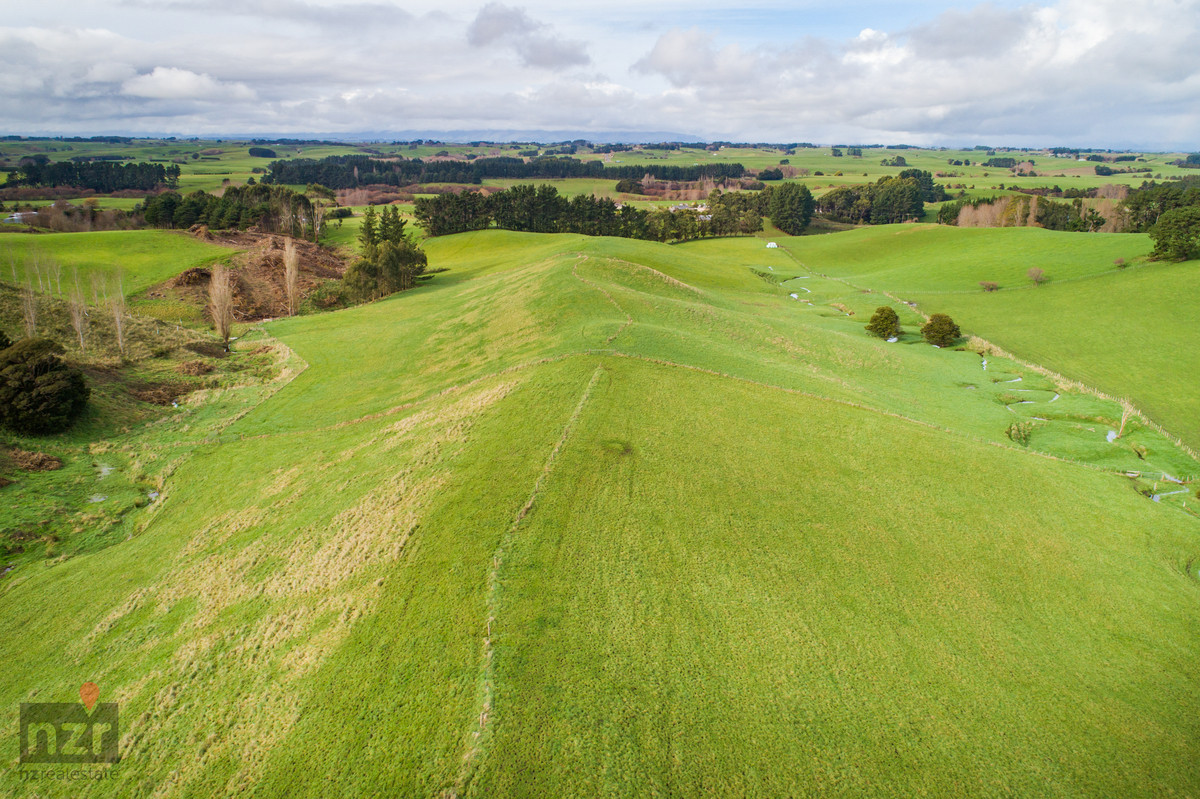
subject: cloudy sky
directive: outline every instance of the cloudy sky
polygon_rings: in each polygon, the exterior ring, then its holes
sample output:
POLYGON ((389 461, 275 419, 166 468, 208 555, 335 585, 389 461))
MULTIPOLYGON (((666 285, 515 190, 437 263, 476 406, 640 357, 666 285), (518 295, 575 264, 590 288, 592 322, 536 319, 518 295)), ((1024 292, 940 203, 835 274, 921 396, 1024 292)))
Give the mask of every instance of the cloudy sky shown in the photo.
POLYGON ((9 4, 0 21, 0 132, 31 134, 169 133, 185 135, 455 131, 657 131, 736 141, 1097 146, 1196 151, 1200 146, 1200 5, 1196 0, 1073 0, 983 3, 792 0, 753 0, 746 9, 707 0, 619 0, 581 5, 543 0, 466 2, 451 0, 38 0, 9 4))

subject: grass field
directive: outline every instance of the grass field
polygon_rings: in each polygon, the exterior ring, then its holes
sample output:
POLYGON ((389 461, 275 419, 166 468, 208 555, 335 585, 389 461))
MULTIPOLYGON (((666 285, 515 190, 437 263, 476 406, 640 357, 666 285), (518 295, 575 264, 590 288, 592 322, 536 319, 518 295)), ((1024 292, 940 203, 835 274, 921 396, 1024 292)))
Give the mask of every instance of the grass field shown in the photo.
POLYGON ((181 232, 141 230, 80 233, 56 233, 37 235, 10 234, 0 237, 0 280, 12 282, 14 271, 19 283, 32 276, 36 289, 38 281, 34 267, 39 267, 46 283, 53 281, 53 287, 45 287, 46 293, 69 294, 72 277, 77 271, 84 292, 91 302, 93 277, 105 284, 112 284, 119 272, 126 296, 130 296, 188 269, 228 258, 234 252, 225 247, 201 241, 181 232), (61 268, 58 277, 47 279, 55 263, 61 268))
MULTIPOLYGON (((685 148, 674 150, 646 147, 635 151, 599 154, 581 148, 574 157, 587 161, 603 160, 609 166, 652 165, 684 166, 737 162, 752 170, 774 168, 784 163, 801 171, 797 179, 819 194, 835 186, 863 184, 911 167, 930 171, 956 192, 960 186, 970 196, 991 196, 1013 186, 1026 188, 1056 185, 1062 188, 1088 189, 1110 184, 1140 185, 1145 179, 1175 177, 1192 173, 1171 163, 1184 155, 1180 153, 1149 153, 1138 156, 1144 160, 1110 165, 1152 169, 1148 172, 1095 176, 1094 163, 1054 157, 1038 151, 996 151, 995 156, 1034 160, 1035 175, 1018 175, 1008 169, 981 166, 990 156, 986 150, 969 150, 864 148, 862 157, 833 157, 831 146, 800 148, 789 154, 782 148, 726 146, 716 150, 685 148), (906 166, 882 166, 882 160, 903 156, 906 166), (972 166, 954 166, 949 161, 972 161, 972 166)), ((227 180, 231 185, 242 185, 251 177, 259 178, 272 159, 249 156, 250 142, 201 140, 139 139, 128 144, 34 139, 2 142, 0 165, 16 166, 21 157, 39 154, 58 161, 80 156, 118 156, 180 165, 179 191, 219 191, 227 180)), ((363 154, 381 157, 429 158, 443 153, 459 157, 513 156, 532 147, 524 145, 437 143, 414 146, 389 143, 347 144, 332 143, 317 145, 265 145, 280 158, 321 158, 331 155, 363 154)), ((564 194, 594 193, 598 196, 614 196, 615 180, 565 180, 556 182, 564 194)), ((123 202, 100 197, 102 207, 126 207, 123 202)), ((511 185, 514 181, 485 181, 493 185, 511 185)))
MULTIPOLYGON (((1195 639, 1200 630, 1200 526, 1190 495, 1150 502, 1124 470, 1200 478, 1200 465, 1151 429, 1135 424, 1113 445, 1103 439, 1121 408, 998 357, 927 347, 911 332, 893 345, 863 335, 868 312, 919 277, 888 270, 859 231, 838 235, 866 254, 857 264, 817 237, 782 240, 797 257, 750 237, 679 245, 488 231, 427 241, 431 266, 451 268, 427 286, 364 307, 271 323, 267 333, 290 348, 286 380, 221 396, 244 409, 167 420, 128 433, 130 453, 171 462, 160 501, 129 513, 106 546, 23 565, 0 582, 0 713, 12 730, 20 701, 71 701, 85 679, 121 705, 123 759, 102 782, 36 784, 44 796, 366 796, 1077 796, 1192 795, 1200 791, 1195 639), (1020 418, 1035 428, 1024 446, 1005 433, 1020 418)), ((1102 281, 1171 278, 1157 266, 1086 279, 1094 259, 1110 264, 1117 245, 1089 236, 1074 281, 983 298, 1043 298, 1102 281)), ((927 283, 937 301, 973 300, 967 258, 927 283)), ((4 789, 20 793, 15 735, 0 742, 4 789)), ((943 254, 985 245, 952 236, 911 250, 943 254)))
POLYGON ((779 240, 808 269, 918 302, 923 312, 948 312, 969 332, 987 339, 1009 351, 1116 396, 1129 397, 1152 418, 1195 448, 1200 446, 1200 394, 1193 389, 1193 375, 1200 374, 1200 339, 1191 323, 1200 311, 1200 263, 1165 264, 1145 261, 1151 247, 1148 237, 1130 234, 1068 234, 1029 228, 969 229, 935 226, 891 226, 864 229, 836 235, 779 240), (1036 288, 1025 274, 1032 267, 1043 269, 1050 282, 1036 288), (987 294, 978 287, 981 280, 998 282, 1002 290, 987 294), (1124 269, 1113 263, 1123 258, 1124 269))
POLYGON ((1052 283, 1040 288, 984 295, 980 293, 937 297, 914 294, 924 307, 951 313, 1000 346, 1116 395, 1132 397, 1151 417, 1196 448, 1200 448, 1200 397, 1195 389, 1196 375, 1200 375, 1200 339, 1194 323, 1200 310, 1200 261, 1177 264, 1156 264, 1070 283, 1052 283))

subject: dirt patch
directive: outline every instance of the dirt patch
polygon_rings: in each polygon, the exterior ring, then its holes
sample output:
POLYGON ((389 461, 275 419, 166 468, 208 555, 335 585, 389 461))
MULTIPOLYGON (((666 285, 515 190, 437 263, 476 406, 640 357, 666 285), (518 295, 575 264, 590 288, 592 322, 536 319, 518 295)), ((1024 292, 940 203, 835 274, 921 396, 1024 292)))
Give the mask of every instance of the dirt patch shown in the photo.
POLYGON ((190 383, 179 381, 167 381, 169 382, 151 383, 143 384, 130 388, 130 393, 138 400, 156 405, 167 406, 191 392, 197 390, 197 386, 190 383))
POLYGON ((174 279, 175 286, 203 286, 207 287, 211 280, 211 270, 204 267, 193 267, 183 272, 174 279))
POLYGON ((211 364, 200 360, 193 360, 183 362, 177 365, 176 370, 181 374, 192 376, 198 376, 210 373, 214 368, 211 364))
POLYGON ((8 451, 7 456, 16 467, 26 472, 41 472, 58 470, 63 467, 63 462, 60 458, 43 453, 23 450, 19 448, 13 448, 8 451))
POLYGON ((222 358, 227 357, 228 353, 226 353, 221 345, 214 342, 206 341, 198 341, 186 344, 185 349, 198 355, 211 358, 222 358))
MULTIPOLYGON (((347 262, 339 253, 308 241, 249 231, 212 231, 202 226, 196 226, 189 232, 197 238, 244 251, 232 257, 231 273, 233 279, 234 315, 238 321, 257 321, 287 315, 287 298, 284 273, 284 253, 287 241, 294 241, 299 259, 298 283, 301 296, 305 297, 326 281, 341 278, 347 267, 347 262)), ((179 300, 199 308, 207 308, 211 269, 204 267, 195 267, 148 291, 146 296, 150 298, 179 300)))

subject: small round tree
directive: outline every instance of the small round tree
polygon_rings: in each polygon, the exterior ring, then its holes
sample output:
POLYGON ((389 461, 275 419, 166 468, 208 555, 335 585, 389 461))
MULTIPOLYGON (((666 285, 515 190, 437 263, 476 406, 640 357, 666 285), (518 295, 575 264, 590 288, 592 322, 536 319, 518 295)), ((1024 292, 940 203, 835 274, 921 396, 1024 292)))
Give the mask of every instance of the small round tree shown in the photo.
POLYGON ((888 306, 879 306, 866 327, 866 331, 870 334, 885 339, 898 337, 901 333, 898 315, 894 309, 888 306))
POLYGON ((57 433, 68 428, 85 407, 90 393, 81 371, 69 366, 59 357, 65 350, 50 339, 21 339, 0 353, 0 424, 20 433, 31 434, 57 433))
POLYGON ((921 332, 927 343, 941 347, 948 347, 954 344, 961 336, 960 328, 948 315, 937 313, 931 316, 926 324, 922 327, 921 332))

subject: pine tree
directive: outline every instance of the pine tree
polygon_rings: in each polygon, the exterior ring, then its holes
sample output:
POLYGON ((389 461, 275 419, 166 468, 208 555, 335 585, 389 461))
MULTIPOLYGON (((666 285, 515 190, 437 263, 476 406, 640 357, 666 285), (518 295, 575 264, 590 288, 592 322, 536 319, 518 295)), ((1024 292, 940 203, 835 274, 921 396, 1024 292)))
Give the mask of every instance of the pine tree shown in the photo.
POLYGON ((379 243, 378 216, 373 206, 369 206, 365 212, 358 236, 360 244, 364 250, 374 247, 379 243))
POLYGON ((936 313, 931 316, 926 324, 922 327, 921 332, 927 343, 941 347, 950 347, 961 337, 961 331, 957 324, 946 314, 936 313))
POLYGON ((894 309, 888 306, 879 306, 871 318, 866 328, 868 333, 877 337, 887 339, 900 336, 901 332, 898 315, 894 309))

